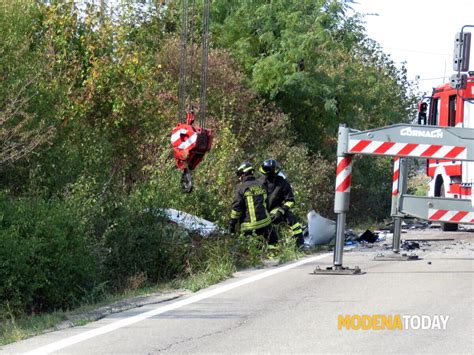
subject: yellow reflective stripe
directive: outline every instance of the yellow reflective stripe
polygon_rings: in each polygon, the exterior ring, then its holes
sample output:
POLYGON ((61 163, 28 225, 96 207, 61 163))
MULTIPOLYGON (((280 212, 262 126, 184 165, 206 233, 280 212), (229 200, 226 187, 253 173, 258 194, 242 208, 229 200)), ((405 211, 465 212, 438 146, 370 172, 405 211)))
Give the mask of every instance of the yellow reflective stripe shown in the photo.
POLYGON ((292 231, 293 236, 294 235, 298 234, 303 233, 302 227, 300 223, 297 223, 295 224, 290 227, 292 231))
POLYGON ((302 227, 300 223, 295 223, 295 224, 290 227, 290 228, 294 230, 294 229, 301 228, 302 227))
POLYGON ((274 215, 279 212, 283 214, 285 214, 285 210, 279 207, 276 208, 272 209, 274 210, 271 210, 270 214, 273 215, 274 215))
POLYGON ((248 164, 244 163, 240 165, 237 169, 238 170, 244 169, 244 167, 248 164))
POLYGON ((286 207, 291 208, 294 206, 294 202, 292 201, 288 201, 284 203, 284 206, 288 206, 286 207))
POLYGON ((231 219, 236 219, 240 218, 241 214, 242 213, 234 210, 232 210, 230 216, 231 219))
POLYGON ((256 216, 254 203, 253 196, 251 195, 247 195, 246 197, 248 210, 250 219, 250 223, 255 223, 257 220, 256 216))
POLYGON ((271 219, 268 217, 256 223, 246 222, 242 223, 240 227, 242 232, 243 231, 254 230, 262 228, 267 226, 271 224, 271 219))
MULTIPOLYGON (((264 206, 267 206, 267 194, 265 193, 263 194, 264 200, 264 206)), ((266 207, 265 208, 265 213, 267 218, 270 218, 270 215, 266 207)))

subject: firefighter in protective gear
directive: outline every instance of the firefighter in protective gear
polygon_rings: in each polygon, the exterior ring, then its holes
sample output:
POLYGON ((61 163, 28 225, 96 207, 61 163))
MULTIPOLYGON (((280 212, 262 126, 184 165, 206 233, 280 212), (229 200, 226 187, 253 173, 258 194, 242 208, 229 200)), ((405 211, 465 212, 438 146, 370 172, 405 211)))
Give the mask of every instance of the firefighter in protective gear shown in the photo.
POLYGON ((302 226, 298 221, 296 217, 290 210, 295 204, 294 196, 292 188, 289 182, 282 176, 279 173, 281 169, 279 163, 274 159, 266 159, 261 165, 259 170, 264 175, 260 180, 261 182, 266 188, 268 195, 268 209, 272 218, 272 224, 278 224, 283 221, 288 224, 291 230, 293 237, 296 241, 297 248, 303 246, 304 242, 302 226))
POLYGON ((235 172, 240 182, 236 189, 235 197, 232 205, 232 209, 229 222, 229 231, 235 234, 237 225, 240 222, 240 232, 247 234, 255 234, 264 236, 271 245, 277 242, 277 237, 272 228, 270 215, 267 209, 267 193, 264 187, 254 176, 254 168, 249 162, 243 162, 235 172))

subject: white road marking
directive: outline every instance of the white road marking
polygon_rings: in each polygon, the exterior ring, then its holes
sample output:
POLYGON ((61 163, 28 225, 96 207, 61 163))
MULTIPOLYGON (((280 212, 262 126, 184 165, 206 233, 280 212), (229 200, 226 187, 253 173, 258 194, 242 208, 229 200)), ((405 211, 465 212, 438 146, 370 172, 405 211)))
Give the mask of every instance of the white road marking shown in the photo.
POLYGON ((283 272, 297 267, 326 257, 333 254, 328 253, 311 257, 258 274, 239 281, 210 290, 199 293, 194 296, 163 306, 158 307, 150 311, 117 321, 101 327, 43 346, 31 351, 25 354, 31 355, 48 354, 78 343, 113 331, 136 323, 163 313, 177 309, 185 306, 226 292, 231 290, 260 280, 283 272))

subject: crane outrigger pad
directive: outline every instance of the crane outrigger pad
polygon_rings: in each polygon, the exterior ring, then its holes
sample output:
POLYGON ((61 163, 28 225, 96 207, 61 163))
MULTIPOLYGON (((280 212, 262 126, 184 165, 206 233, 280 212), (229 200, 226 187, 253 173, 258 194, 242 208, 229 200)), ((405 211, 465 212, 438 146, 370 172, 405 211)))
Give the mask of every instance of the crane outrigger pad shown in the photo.
POLYGON ((413 254, 411 255, 403 254, 393 253, 388 255, 380 254, 376 255, 373 260, 376 261, 406 261, 421 260, 418 255, 413 254))
POLYGON ((338 266, 328 267, 323 269, 318 266, 317 265, 315 269, 313 272, 314 275, 360 275, 365 274, 357 265, 353 268, 338 266))

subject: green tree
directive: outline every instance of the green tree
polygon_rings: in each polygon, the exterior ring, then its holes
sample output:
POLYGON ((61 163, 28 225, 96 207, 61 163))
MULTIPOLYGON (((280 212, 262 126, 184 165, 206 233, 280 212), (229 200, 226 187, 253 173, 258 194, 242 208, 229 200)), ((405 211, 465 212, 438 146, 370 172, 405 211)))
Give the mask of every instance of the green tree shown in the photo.
POLYGON ((13 162, 26 155, 42 143, 51 138, 53 128, 48 120, 51 107, 57 105, 56 96, 57 86, 50 72, 51 67, 44 47, 39 43, 41 34, 38 22, 41 15, 41 8, 30 1, 25 0, 12 2, 5 0, 0 0, 0 32, 2 36, 0 43, 0 77, 1 81, 0 90, 0 163, 13 162))
POLYGON ((414 99, 407 81, 405 68, 400 69, 383 53, 378 45, 365 36, 361 15, 349 15, 351 0, 330 0, 312 1, 308 0, 240 1, 217 0, 214 4, 213 33, 216 44, 228 48, 242 65, 253 88, 269 100, 275 102, 291 119, 293 128, 302 140, 310 146, 313 151, 323 151, 326 155, 334 151, 334 139, 339 123, 345 123, 356 128, 363 129, 407 120, 413 108, 414 99))
MULTIPOLYGON (((197 254, 205 270, 207 253, 196 252, 196 240, 159 217, 159 207, 177 208, 225 225, 236 181, 233 171, 243 159, 258 164, 267 157, 279 159, 293 186, 297 202, 295 211, 301 218, 312 208, 330 218, 333 209, 337 124, 344 122, 359 130, 408 119, 413 96, 404 68, 398 69, 377 44, 366 37, 361 17, 348 15, 351 1, 321 0, 216 0, 212 1, 207 127, 214 131, 214 146, 194 173, 196 187, 193 194, 182 194, 179 182, 181 172, 176 169, 169 140, 170 131, 178 121, 177 89, 179 80, 179 1, 163 2, 118 1, 106 12, 91 2, 79 7, 71 1, 0 0, 0 140, 1 146, 0 165, 0 238, 7 247, 1 254, 0 302, 16 308, 15 313, 67 307, 102 294, 105 288, 116 291, 142 282, 168 279, 186 273, 197 254)), ((356 159, 354 164, 353 207, 349 220, 382 219, 388 215, 391 168, 388 159, 356 159)), ((194 38, 199 37, 201 0, 196 2, 194 38)), ((200 59, 193 57, 193 83, 199 83, 200 59)), ((208 250, 223 250, 225 242, 208 250)))

